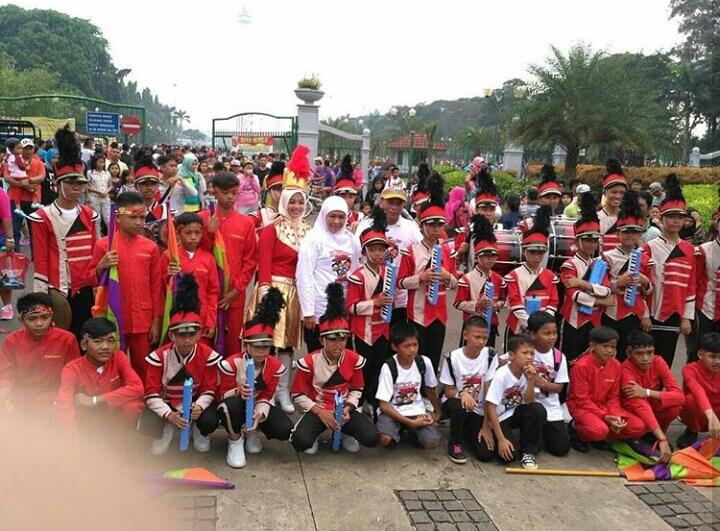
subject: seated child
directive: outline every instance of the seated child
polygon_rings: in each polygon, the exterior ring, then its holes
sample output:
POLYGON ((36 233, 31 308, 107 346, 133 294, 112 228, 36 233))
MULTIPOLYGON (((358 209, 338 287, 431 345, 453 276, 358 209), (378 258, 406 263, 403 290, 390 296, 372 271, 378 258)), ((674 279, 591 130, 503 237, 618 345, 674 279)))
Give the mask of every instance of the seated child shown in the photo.
POLYGON ((286 370, 285 366, 275 357, 269 356, 273 341, 273 327, 277 324, 281 310, 285 303, 281 292, 272 286, 261 301, 253 319, 245 323, 243 341, 246 352, 235 354, 221 361, 218 366, 220 374, 218 415, 220 423, 224 426, 228 434, 228 450, 226 460, 229 466, 240 469, 246 465, 244 444, 247 444, 247 451, 252 454, 260 453, 263 447, 258 435, 258 430, 263 432, 268 439, 288 440, 293 427, 292 423, 283 411, 272 404, 279 379, 286 370), (247 382, 247 366, 250 359, 254 361, 255 372, 252 429, 246 429, 246 401, 252 394, 247 382))
POLYGON ((626 336, 626 358, 622 365, 622 384, 623 396, 622 403, 626 410, 640 418, 644 422, 646 432, 651 432, 657 442, 662 461, 667 463, 672 452, 668 443, 666 435, 670 423, 677 417, 684 402, 684 396, 676 380, 667 364, 661 356, 656 356, 654 350, 654 338, 649 334, 636 329, 626 336))
POLYGON ((440 382, 445 385, 444 392, 445 400, 442 405, 444 416, 450 419, 450 438, 448 442, 448 458, 455 463, 462 464, 467 461, 464 450, 466 443, 477 456, 481 437, 492 444, 490 427, 484 412, 485 377, 488 369, 491 353, 494 355, 494 349, 486 346, 489 339, 488 325, 483 317, 473 315, 466 320, 463 332, 464 347, 445 354, 440 376, 440 382))
POLYGON ((692 445, 697 439, 699 432, 708 432, 711 437, 720 438, 720 421, 717 417, 720 413, 720 333, 710 332, 702 336, 698 343, 697 361, 687 364, 683 369, 683 390, 685 394, 685 402, 680 415, 681 419, 687 428, 677 441, 677 448, 682 448, 692 445))
POLYGON ((60 387, 57 400, 59 417, 62 423, 70 429, 102 428, 116 435, 135 426, 144 407, 142 382, 131 366, 126 354, 116 348, 118 339, 116 326, 106 318, 93 318, 83 324, 82 331, 81 348, 85 351, 85 355, 70 362, 62 369, 60 387))
POLYGON ((182 416, 183 388, 186 379, 192 378, 193 386, 190 418, 194 448, 201 453, 211 450, 208 435, 216 429, 219 423, 216 407, 211 407, 214 400, 217 383, 217 365, 221 358, 219 354, 200 340, 202 325, 198 304, 197 284, 191 274, 183 276, 178 283, 168 331, 169 342, 147 355, 144 379, 146 408, 140 420, 139 430, 150 435, 161 433, 161 437, 153 441, 150 452, 154 455, 162 455, 167 451, 173 439, 175 430, 187 427, 187 423, 182 416))
POLYGON ((381 369, 377 392, 375 397, 379 402, 379 413, 377 421, 377 427, 380 434, 380 445, 393 448, 400 440, 402 428, 409 429, 420 446, 425 449, 436 449, 440 440, 440 434, 436 425, 441 415, 441 410, 435 389, 437 382, 433 365, 429 358, 418 353, 419 344, 417 331, 413 325, 408 323, 399 323, 392 327, 390 333, 391 348, 396 353, 387 360, 381 369), (427 414, 422 394, 423 389, 434 410, 432 415, 427 414))
POLYGON ((360 444, 371 448, 379 443, 379 433, 370 419, 356 410, 364 387, 363 370, 365 360, 355 352, 346 348, 350 332, 345 306, 342 285, 336 282, 328 285, 326 291, 328 298, 327 310, 320 318, 320 339, 323 349, 311 353, 297 361, 297 369, 292 386, 292 396, 297 409, 304 413, 296 425, 290 438, 295 450, 313 454, 317 452, 319 435, 327 429, 334 431, 341 430, 343 448, 350 453, 358 452, 360 444), (338 425, 335 418, 335 400, 338 393, 344 400, 342 426, 338 425))
POLYGON ((539 451, 547 415, 543 405, 535 401, 535 388, 538 378, 533 362, 534 352, 532 339, 523 333, 508 338, 509 362, 497 369, 490 383, 485 399, 485 413, 489 420, 494 436, 487 440, 483 437, 479 442, 478 458, 483 461, 489 461, 496 458, 505 463, 514 461, 519 453, 522 468, 537 469, 535 454, 539 451), (519 444, 511 433, 512 428, 521 430, 519 444))
POLYGON ((0 348, 0 405, 11 411, 18 409, 38 412, 51 406, 57 395, 60 382, 61 370, 65 364, 81 356, 75 336, 71 333, 54 326, 52 303, 50 296, 44 293, 29 293, 19 298, 17 302, 18 319, 24 327, 7 335, 0 348))
POLYGON ((588 442, 599 443, 610 440, 638 438, 645 433, 645 425, 641 419, 621 407, 621 364, 615 358, 618 335, 613 329, 600 325, 589 332, 589 349, 581 357, 574 361, 570 373, 570 383, 567 405, 574 420, 568 427, 573 448, 580 452, 588 452, 588 442))
POLYGON ((534 365, 538 375, 535 381, 535 401, 545 407, 547 415, 547 421, 543 427, 542 436, 544 449, 554 456, 564 456, 570 451, 570 438, 564 421, 560 397, 569 381, 567 361, 565 355, 553 345, 557 342, 558 332, 555 317, 545 312, 533 312, 528 318, 528 330, 534 346, 534 365))

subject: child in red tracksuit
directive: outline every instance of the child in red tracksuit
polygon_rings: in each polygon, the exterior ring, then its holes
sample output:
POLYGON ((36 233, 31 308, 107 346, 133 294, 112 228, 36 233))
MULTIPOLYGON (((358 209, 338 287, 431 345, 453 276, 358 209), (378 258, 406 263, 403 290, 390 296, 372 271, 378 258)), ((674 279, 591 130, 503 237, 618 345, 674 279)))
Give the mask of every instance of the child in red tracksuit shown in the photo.
POLYGON ((94 248, 90 268, 96 286, 107 268, 117 266, 120 287, 123 329, 119 332, 124 333, 131 364, 142 380, 146 367, 144 359, 151 350, 151 345, 159 343, 163 311, 162 290, 164 276, 160 269, 160 254, 157 245, 140 234, 143 229, 145 216, 145 208, 141 197, 136 192, 124 192, 117 197, 117 220, 118 230, 114 237, 113 246, 117 245, 117 250, 110 250, 108 237, 99 240, 94 248))
POLYGON ((63 367, 57 401, 59 418, 68 429, 96 427, 98 423, 111 433, 120 435, 135 425, 144 407, 142 399, 143 393, 143 383, 132 368, 125 353, 116 349, 117 339, 117 330, 114 324, 105 318, 94 318, 85 322, 82 329, 81 345, 86 355, 76 359, 63 367))
POLYGON ((387 227, 384 210, 376 209, 372 226, 360 233, 360 241, 362 252, 366 259, 364 265, 354 271, 348 278, 348 288, 346 304, 349 316, 350 329, 353 335, 355 349, 366 361, 363 369, 365 384, 362 398, 365 403, 377 407, 375 396, 382 367, 391 352, 389 341, 389 323, 382 318, 381 313, 384 307, 388 304, 388 316, 392 317, 392 308, 393 298, 388 295, 390 287, 384 285, 386 270, 385 266, 389 244, 385 231, 387 227))
POLYGON ((207 211, 202 211, 199 215, 203 222, 203 235, 200 245, 202 249, 211 252, 216 242, 216 233, 221 234, 224 241, 226 253, 226 272, 229 276, 229 291, 223 294, 217 309, 225 311, 226 342, 224 355, 242 351, 240 338, 244 321, 245 296, 247 287, 256 271, 257 265, 257 238, 254 221, 248 216, 238 213, 235 209, 235 203, 238 194, 239 184, 237 177, 227 172, 222 172, 213 176, 213 192, 217 202, 217 210, 213 216, 207 211))
POLYGON ((567 405, 574 421, 569 425, 571 444, 579 452, 588 452, 588 442, 599 443, 606 440, 627 439, 641 437, 645 432, 645 425, 641 419, 621 407, 621 364, 615 358, 618 335, 614 330, 602 326, 591 330, 589 337, 590 349, 572 364, 567 405))
POLYGON ((593 284, 588 280, 596 263, 593 257, 597 254, 600 235, 600 227, 594 199, 590 192, 582 193, 579 200, 581 215, 573 226, 577 244, 577 250, 574 256, 566 260, 561 266, 560 279, 565 288, 564 300, 560 311, 562 318, 561 339, 561 350, 571 362, 587 349, 589 331, 600 325, 603 304, 612 302, 608 274, 604 274, 600 283, 593 284), (591 313, 584 313, 584 309, 589 309, 591 313))
MULTIPOLYGON (((504 279, 498 274, 492 270, 498 257, 496 240, 491 223, 483 216, 477 215, 472 218, 473 233, 472 237, 474 257, 474 267, 459 280, 454 306, 463 312, 463 321, 474 315, 485 316, 489 307, 493 310, 489 331, 488 345, 494 348, 497 336, 499 323, 498 314, 505 303, 507 285, 504 279), (486 297, 486 290, 488 283, 492 283, 493 298, 486 297)), ((461 337, 461 347, 465 340, 461 337)))
POLYGON ((708 432, 713 438, 720 438, 720 333, 713 332, 703 335, 698 344, 698 361, 687 364, 683 369, 683 388, 685 395, 685 402, 680 415, 681 419, 687 428, 677 441, 678 448, 684 448, 694 443, 700 432, 708 432))
MULTIPOLYGON (((169 276, 173 276, 179 274, 192 274, 198 285, 198 292, 202 325, 202 340, 209 344, 215 330, 216 324, 219 289, 218 273, 215 259, 208 251, 199 248, 202 232, 202 221, 196 213, 186 212, 178 216, 174 222, 178 238, 180 263, 176 264, 171 262, 169 252, 164 252, 161 257, 161 271, 169 276)), ((163 284, 166 288, 168 284, 163 284)))
POLYGON ((621 382, 623 393, 622 403, 626 410, 638 416, 645 425, 645 431, 651 432, 658 444, 662 462, 668 462, 671 453, 666 434, 670 423, 677 417, 684 402, 684 396, 673 374, 661 356, 654 355, 654 340, 652 336, 636 329, 626 337, 627 358, 622 365, 622 377, 621 382))

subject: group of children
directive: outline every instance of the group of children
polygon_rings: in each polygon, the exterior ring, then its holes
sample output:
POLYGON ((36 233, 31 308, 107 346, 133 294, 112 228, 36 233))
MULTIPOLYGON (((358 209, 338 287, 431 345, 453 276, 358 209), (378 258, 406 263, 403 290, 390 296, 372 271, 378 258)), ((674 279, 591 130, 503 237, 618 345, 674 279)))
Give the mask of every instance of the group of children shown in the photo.
MULTIPOLYGON (((322 431, 337 432, 344 449, 353 452, 364 446, 396 447, 404 431, 423 449, 439 446, 438 420, 450 419, 449 459, 463 464, 467 447, 481 460, 521 461, 524 467, 536 467, 535 455, 542 449, 559 456, 609 439, 650 437, 665 460, 669 457, 667 426, 679 413, 688 427, 677 445, 692 444, 699 431, 719 435, 720 336, 706 323, 696 348, 698 360, 685 366, 683 392, 671 375, 666 345, 645 332, 685 326, 688 313, 695 305, 693 253, 673 239, 674 222, 684 202, 671 181, 663 213, 667 229, 658 245, 646 245, 635 270, 629 259, 638 242, 637 198, 626 192, 613 226, 600 222, 591 194, 581 197, 582 217, 573 225, 577 252, 562 265, 559 277, 545 266, 549 249, 550 204, 541 206, 522 235, 523 262, 503 277, 495 271, 499 250, 493 225, 498 196, 488 175, 478 183, 472 227, 453 248, 446 238, 442 178, 436 173, 418 186, 412 199, 419 238, 402 246, 390 236, 382 207, 352 235, 349 205, 358 191, 345 180, 336 182, 338 196, 327 199, 311 232, 302 220, 306 198, 302 189, 287 186, 281 171, 265 180, 273 203, 254 218, 237 212, 238 178, 221 172, 212 179, 216 209, 177 215, 157 200, 159 181, 156 166, 140 159, 135 169, 136 192, 120 193, 116 200, 116 231, 97 241, 91 227, 98 216, 75 202, 85 178, 76 163, 61 153, 58 201, 35 214, 36 284, 40 289, 17 300, 23 329, 7 336, 0 351, 0 399, 9 404, 56 403, 62 419, 74 429, 117 417, 116 427, 136 423, 140 432, 153 436, 152 453, 161 454, 168 450, 177 430, 190 429, 197 451, 210 450, 209 435, 222 425, 228 436, 227 464, 237 468, 245 465, 245 454, 262 451, 259 430, 268 438, 290 440, 296 450, 315 453, 322 431), (89 318, 93 287, 107 287, 107 276, 119 281, 119 328, 103 317, 89 318), (461 348, 444 355, 448 292, 457 289, 454 305, 464 313, 461 348), (73 312, 72 334, 52 326, 56 304, 45 292, 51 289, 67 299, 73 312), (148 222, 162 220, 174 229, 164 250, 140 235, 148 222), (609 229, 617 232, 618 245, 602 253, 607 270, 596 275, 600 240, 609 229), (502 354, 494 349, 500 325, 498 314, 506 304, 509 310, 502 354), (182 416, 183 388, 192 378, 192 403, 189 419, 182 416), (309 353, 290 364, 303 326, 309 353), (246 315, 246 290, 259 272, 252 310, 246 315), (394 307, 400 290, 407 290, 406 317, 394 307), (457 253, 462 247, 469 260, 464 274, 458 273, 457 253), (296 410, 303 415, 294 425, 287 414, 296 410), (631 305, 624 295, 630 288, 636 293, 631 305)), ((708 271, 714 271, 717 249, 707 248, 708 271)), ((606 177, 606 189, 616 188, 623 180, 616 174, 606 177)), ((703 310, 717 289, 713 282, 710 294, 703 294, 703 310)), ((555 190, 550 179, 543 186, 543 198, 555 190)), ((384 194, 380 207, 390 202, 391 194, 384 194)))

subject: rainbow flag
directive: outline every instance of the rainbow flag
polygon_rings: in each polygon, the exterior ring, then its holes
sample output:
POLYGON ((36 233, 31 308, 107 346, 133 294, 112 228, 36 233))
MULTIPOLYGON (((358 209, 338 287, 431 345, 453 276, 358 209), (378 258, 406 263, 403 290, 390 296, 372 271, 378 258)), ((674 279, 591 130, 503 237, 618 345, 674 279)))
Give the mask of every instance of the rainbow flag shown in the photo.
MULTIPOLYGON (((218 300, 222 300, 229 290, 230 282, 230 277, 227 259, 226 246, 221 233, 218 230, 215 234, 215 242, 212 251, 217 267, 219 283, 221 287, 218 300)), ((215 340, 215 350, 222 356, 226 355, 225 348, 225 311, 218 307, 217 322, 217 330, 215 340)), ((211 216, 215 214, 214 204, 210 204, 210 211, 211 216)))
MULTIPOLYGON (((161 341, 166 338, 170 322, 170 313, 173 306, 176 285, 178 277, 176 275, 172 277, 168 277, 164 307, 161 336, 161 341)), ((167 227, 168 232, 167 241, 167 252, 169 255, 170 263, 180 264, 180 258, 176 232, 172 215, 168 214, 167 227)))
POLYGON ((158 479, 165 481, 192 486, 220 489, 234 489, 236 484, 224 480, 208 470, 201 467, 190 468, 168 471, 159 476, 158 479))
POLYGON ((610 445, 617 454, 618 468, 629 481, 657 481, 678 480, 694 486, 715 487, 720 486, 720 440, 707 437, 686 448, 673 453, 669 463, 662 463, 658 461, 659 451, 640 441, 611 441, 610 445))
MULTIPOLYGON (((117 266, 113 266, 104 271, 98 288, 96 292, 95 303, 92 309, 92 313, 93 317, 105 317, 115 325, 118 331, 119 345, 120 350, 126 351, 126 343, 123 331, 122 307, 122 303, 119 280, 119 275, 117 266)), ((116 232, 116 208, 113 204, 111 210, 108 231, 109 250, 118 251, 117 239, 115 238, 116 232)))

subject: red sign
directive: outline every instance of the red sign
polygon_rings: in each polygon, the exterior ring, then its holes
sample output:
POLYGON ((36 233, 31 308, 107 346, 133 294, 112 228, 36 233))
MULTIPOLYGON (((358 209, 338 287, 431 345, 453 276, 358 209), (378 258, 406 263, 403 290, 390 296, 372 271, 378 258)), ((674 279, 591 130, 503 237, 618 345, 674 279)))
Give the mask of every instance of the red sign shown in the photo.
POLYGON ((132 136, 135 135, 139 135, 142 128, 141 122, 138 117, 132 116, 126 116, 122 118, 120 124, 121 132, 126 135, 132 136))
POLYGON ((235 145, 258 146, 272 146, 274 141, 274 137, 265 135, 241 134, 234 138, 235 145))

